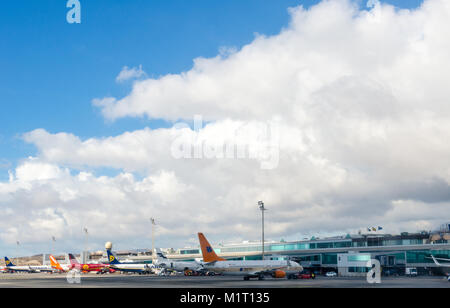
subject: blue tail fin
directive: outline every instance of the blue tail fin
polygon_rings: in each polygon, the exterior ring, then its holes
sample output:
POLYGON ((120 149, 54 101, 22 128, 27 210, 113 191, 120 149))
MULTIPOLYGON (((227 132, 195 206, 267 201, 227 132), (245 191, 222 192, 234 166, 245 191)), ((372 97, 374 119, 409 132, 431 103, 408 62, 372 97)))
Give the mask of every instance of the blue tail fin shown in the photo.
POLYGON ((110 249, 107 249, 107 255, 109 264, 121 264, 113 254, 110 249))
POLYGON ((167 260, 167 257, 160 251, 158 251, 156 255, 157 255, 157 258, 163 260, 167 260))
POLYGON ((15 266, 9 259, 9 258, 5 256, 4 260, 5 258, 5 263, 7 267, 15 266))

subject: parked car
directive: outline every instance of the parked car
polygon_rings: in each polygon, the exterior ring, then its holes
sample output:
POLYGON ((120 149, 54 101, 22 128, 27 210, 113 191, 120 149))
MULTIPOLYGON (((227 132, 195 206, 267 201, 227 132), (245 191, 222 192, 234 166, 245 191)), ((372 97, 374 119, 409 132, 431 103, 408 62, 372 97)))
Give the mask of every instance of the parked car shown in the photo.
POLYGON ((301 273, 294 274, 290 274, 288 277, 288 279, 315 279, 316 277, 317 276, 313 273, 307 272, 299 272, 301 273))
POLYGON ((328 272, 326 273, 326 277, 336 277, 337 275, 337 273, 333 271, 328 272))

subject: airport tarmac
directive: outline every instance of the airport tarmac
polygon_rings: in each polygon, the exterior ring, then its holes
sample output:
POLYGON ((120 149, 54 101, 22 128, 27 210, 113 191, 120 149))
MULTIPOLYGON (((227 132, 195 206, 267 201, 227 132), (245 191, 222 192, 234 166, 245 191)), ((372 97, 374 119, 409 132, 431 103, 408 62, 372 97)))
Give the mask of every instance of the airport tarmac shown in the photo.
POLYGON ((16 273, 12 274, 0 274, 0 288, 450 288, 450 283, 443 277, 417 277, 413 278, 405 277, 392 277, 387 278, 383 277, 380 284, 370 284, 364 279, 359 278, 325 277, 320 276, 313 280, 305 280, 267 279, 263 281, 253 280, 245 281, 240 277, 219 276, 211 277, 196 277, 174 276, 165 277, 157 276, 148 276, 113 274, 108 275, 86 274, 81 275, 80 283, 69 283, 65 274, 45 274, 41 273, 31 274, 16 273))

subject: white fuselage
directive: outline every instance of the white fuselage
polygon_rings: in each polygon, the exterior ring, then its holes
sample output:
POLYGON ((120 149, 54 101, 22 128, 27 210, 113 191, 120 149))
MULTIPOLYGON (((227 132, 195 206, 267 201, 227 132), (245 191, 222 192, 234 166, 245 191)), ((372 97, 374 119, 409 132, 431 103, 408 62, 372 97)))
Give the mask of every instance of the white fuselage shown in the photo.
MULTIPOLYGON (((67 272, 71 270, 72 269, 74 269, 74 266, 70 264, 59 264, 59 265, 62 269, 62 271, 67 272)), ((55 267, 53 265, 52 268, 55 272, 59 271, 61 270, 55 267)))
POLYGON ((291 274, 301 272, 303 269, 303 267, 297 263, 292 261, 262 260, 260 261, 256 260, 254 261, 219 261, 208 263, 202 265, 207 269, 224 275, 241 276, 251 276, 278 270, 284 271, 287 274, 291 274))
POLYGON ((31 271, 42 272, 52 272, 55 270, 49 265, 43 265, 41 266, 31 266, 29 267, 33 270, 31 271))
POLYGON ((141 272, 148 271, 148 272, 152 271, 151 266, 150 266, 146 264, 111 264, 110 267, 116 270, 123 271, 132 271, 141 272))
POLYGON ((181 272, 187 269, 190 270, 201 270, 203 267, 199 264, 197 262, 191 261, 192 262, 184 261, 174 261, 167 259, 163 259, 165 260, 158 260, 156 264, 161 267, 168 270, 178 271, 181 272))
POLYGON ((23 271, 24 272, 53 272, 54 270, 51 266, 47 266, 43 265, 45 266, 11 266, 5 267, 5 270, 15 271, 19 272, 23 271))
POLYGON ((19 272, 23 271, 24 272, 32 272, 32 271, 30 267, 31 266, 7 266, 6 269, 10 271, 14 271, 19 272))

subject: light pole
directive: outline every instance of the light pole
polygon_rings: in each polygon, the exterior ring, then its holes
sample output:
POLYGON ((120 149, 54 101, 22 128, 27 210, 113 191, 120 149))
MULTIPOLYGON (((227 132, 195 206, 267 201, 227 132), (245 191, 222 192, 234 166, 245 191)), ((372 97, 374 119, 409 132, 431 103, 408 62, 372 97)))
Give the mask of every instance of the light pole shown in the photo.
POLYGON ((52 236, 52 241, 51 254, 55 255, 53 254, 55 254, 54 249, 54 242, 56 242, 56 240, 55 236, 52 236))
POLYGON ((84 227, 83 230, 86 236, 85 241, 85 250, 83 254, 84 259, 83 262, 84 263, 86 264, 88 262, 87 251, 88 247, 87 249, 88 243, 88 231, 87 227, 84 227))
POLYGON ((17 265, 18 265, 19 257, 19 250, 20 242, 18 241, 16 241, 17 246, 16 261, 15 260, 16 264, 17 265))
POLYGON ((153 262, 155 258, 154 247, 154 226, 156 225, 155 220, 154 218, 150 218, 150 219, 152 226, 152 260, 153 262))
POLYGON ((258 204, 262 214, 262 260, 264 260, 265 245, 264 234, 264 211, 268 210, 264 207, 264 205, 263 201, 259 201, 258 204))

